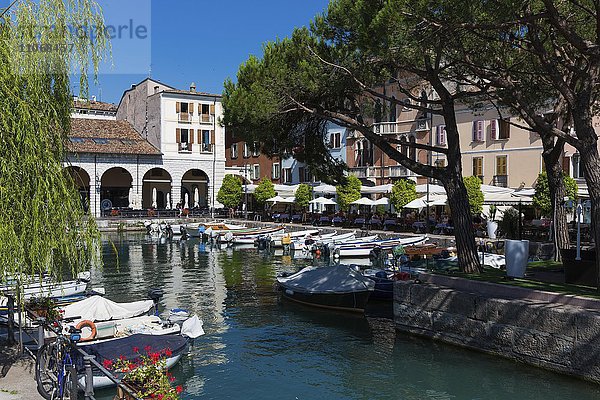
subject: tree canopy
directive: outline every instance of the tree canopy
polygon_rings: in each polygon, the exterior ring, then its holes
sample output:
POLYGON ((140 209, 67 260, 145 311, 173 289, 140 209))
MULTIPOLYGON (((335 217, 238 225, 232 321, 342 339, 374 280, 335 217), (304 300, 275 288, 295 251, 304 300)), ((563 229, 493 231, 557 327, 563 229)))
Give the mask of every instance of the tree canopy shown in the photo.
POLYGON ((361 198, 361 188, 362 184, 359 178, 353 175, 349 175, 344 182, 336 186, 337 197, 337 201, 339 206, 341 210, 347 211, 351 203, 361 198))
POLYGON ((263 177, 260 182, 256 188, 254 192, 254 197, 257 203, 263 206, 268 199, 276 196, 276 192, 274 188, 274 185, 270 179, 266 177, 263 177))
POLYGON ((295 204, 303 208, 303 209, 308 208, 309 202, 312 198, 312 194, 313 192, 312 187, 306 184, 300 184, 297 189, 295 193, 295 204))
POLYGON ((217 201, 229 208, 233 208, 237 207, 240 203, 243 195, 241 178, 234 175, 228 174, 224 177, 222 185, 217 195, 217 201))
POLYGON ((400 179, 393 184, 390 200, 395 209, 398 211, 405 205, 417 198, 416 185, 414 181, 407 179, 400 179))
POLYGON ((63 163, 66 159, 65 144, 70 127, 70 116, 73 105, 69 77, 74 71, 80 74, 80 95, 87 97, 88 69, 97 73, 99 61, 106 55, 109 44, 105 33, 102 13, 95 2, 88 0, 23 0, 12 5, 0 19, 0 113, 2 120, 0 127, 0 158, 1 162, 0 187, 0 276, 11 275, 21 277, 25 275, 48 273, 61 280, 65 269, 75 273, 90 266, 99 255, 96 249, 98 234, 93 219, 84 213, 79 194, 72 180, 63 170, 63 163), (83 34, 72 34, 69 27, 98 27, 96 38, 83 34))
POLYGON ((472 215, 477 215, 481 213, 483 209, 484 196, 481 187, 481 181, 477 176, 464 177, 464 182, 467 190, 469 201, 470 210, 472 215))
MULTIPOLYGON (((548 175, 543 171, 538 177, 535 187, 535 193, 533 197, 533 205, 541 211, 542 216, 552 217, 553 208, 548 181, 548 175)), ((563 180, 566 191, 566 195, 570 200, 574 200, 576 198, 578 189, 577 183, 574 179, 563 173, 563 180)), ((563 203, 562 198, 559 207, 563 203)))

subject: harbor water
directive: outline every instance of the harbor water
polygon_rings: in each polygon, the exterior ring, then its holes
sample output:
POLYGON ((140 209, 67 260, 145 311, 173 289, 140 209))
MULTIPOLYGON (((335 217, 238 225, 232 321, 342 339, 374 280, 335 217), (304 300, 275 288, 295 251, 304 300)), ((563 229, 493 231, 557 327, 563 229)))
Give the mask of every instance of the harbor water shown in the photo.
POLYGON ((274 289, 275 276, 280 272, 295 271, 308 261, 295 261, 288 257, 275 257, 252 248, 238 249, 215 249, 193 240, 184 241, 151 239, 142 233, 104 236, 103 247, 104 267, 93 271, 93 285, 105 287, 107 297, 116 301, 131 301, 145 298, 149 288, 158 287, 165 291, 160 310, 182 307, 200 315, 207 333, 190 346, 189 352, 172 371, 183 388, 184 399, 437 399, 520 399, 600 399, 600 386, 503 359, 395 332, 388 303, 370 305, 366 316, 315 309, 281 300, 274 289))

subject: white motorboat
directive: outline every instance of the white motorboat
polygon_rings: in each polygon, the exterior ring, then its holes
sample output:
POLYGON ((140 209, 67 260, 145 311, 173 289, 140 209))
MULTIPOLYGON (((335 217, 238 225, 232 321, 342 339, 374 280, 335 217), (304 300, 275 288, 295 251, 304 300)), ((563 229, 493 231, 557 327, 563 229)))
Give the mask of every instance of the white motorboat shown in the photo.
POLYGON ((291 241, 298 240, 306 239, 306 237, 311 236, 317 235, 320 231, 316 229, 311 230, 305 230, 293 232, 288 232, 280 234, 273 234, 269 236, 271 240, 270 245, 273 248, 283 247, 282 240, 285 237, 289 237, 291 241))
POLYGON ((381 240, 360 240, 338 244, 330 245, 330 252, 335 258, 356 257, 369 257, 373 249, 377 247, 384 249, 392 248, 398 245, 406 246, 411 245, 418 245, 424 243, 428 240, 427 236, 418 236, 416 237, 387 239, 381 240))
MULTIPOLYGON (((24 299, 28 299, 34 297, 65 297, 80 294, 85 292, 87 287, 88 282, 79 279, 61 282, 57 282, 53 280, 42 278, 39 282, 32 281, 22 286, 24 299)), ((0 293, 8 294, 14 292, 16 288, 16 284, 11 284, 0 287, 0 293)))
POLYGON ((309 238, 302 240, 293 241, 290 248, 296 252, 301 251, 309 251, 314 243, 320 242, 321 244, 338 243, 348 240, 354 240, 356 237, 356 231, 339 235, 335 234, 322 235, 318 237, 309 238))
POLYGON ((231 232, 224 235, 219 238, 222 241, 230 242, 236 244, 254 244, 257 239, 261 237, 267 236, 273 234, 281 234, 285 231, 285 227, 279 226, 278 227, 257 229, 253 231, 236 233, 235 232, 231 232))

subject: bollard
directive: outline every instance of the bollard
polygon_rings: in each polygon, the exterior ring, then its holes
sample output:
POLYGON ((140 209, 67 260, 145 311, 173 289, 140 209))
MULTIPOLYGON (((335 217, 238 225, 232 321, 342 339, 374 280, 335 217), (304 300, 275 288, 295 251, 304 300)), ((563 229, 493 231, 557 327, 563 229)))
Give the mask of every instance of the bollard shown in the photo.
POLYGON ((85 378, 85 388, 84 393, 85 399, 90 399, 94 396, 93 382, 93 378, 92 365, 91 360, 94 360, 95 356, 89 355, 84 356, 85 378))
POLYGON ((44 344, 45 342, 44 328, 45 318, 39 316, 36 320, 38 324, 38 331, 37 350, 39 351, 44 344))
POLYGON ((69 370, 70 368, 70 377, 71 381, 70 384, 70 399, 76 400, 78 397, 78 389, 79 391, 78 382, 77 371, 75 365, 70 365, 69 370))

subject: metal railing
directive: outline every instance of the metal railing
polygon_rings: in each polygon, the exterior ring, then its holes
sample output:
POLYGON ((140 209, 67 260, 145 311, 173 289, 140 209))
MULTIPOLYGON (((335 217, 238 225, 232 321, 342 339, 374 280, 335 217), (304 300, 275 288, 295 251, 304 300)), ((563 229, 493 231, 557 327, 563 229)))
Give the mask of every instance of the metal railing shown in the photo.
MULTIPOLYGON (((94 369, 95 369, 105 376, 134 400, 139 398, 125 385, 121 381, 121 379, 115 376, 109 371, 96 361, 95 356, 89 354, 74 344, 70 342, 68 344, 73 352, 77 353, 83 361, 83 370, 84 384, 79 383, 79 375, 74 364, 70 366, 71 388, 70 399, 77 399, 80 391, 82 391, 85 399, 95 400, 93 383, 94 369)), ((62 333, 46 325, 46 319, 42 317, 38 317, 35 322, 37 323, 37 337, 31 336, 35 345, 32 349, 24 345, 21 332, 19 335, 20 341, 19 345, 23 353, 29 355, 35 362, 37 359, 37 354, 45 343, 45 328, 48 327, 49 331, 57 335, 62 333)), ((14 295, 7 294, 9 310, 8 320, 9 328, 9 335, 14 336, 14 329, 15 323, 14 319, 15 305, 14 295)), ((23 308, 19 307, 19 331, 22 332, 23 328, 21 318, 23 308)))

